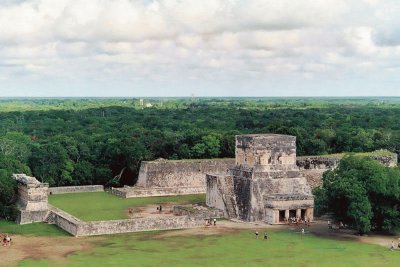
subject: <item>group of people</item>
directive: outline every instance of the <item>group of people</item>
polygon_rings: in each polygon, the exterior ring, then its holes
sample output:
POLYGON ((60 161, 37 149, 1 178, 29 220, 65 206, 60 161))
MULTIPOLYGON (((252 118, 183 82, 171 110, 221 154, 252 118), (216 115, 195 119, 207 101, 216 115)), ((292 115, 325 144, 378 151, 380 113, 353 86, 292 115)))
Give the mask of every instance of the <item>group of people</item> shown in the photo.
POLYGON ((3 235, 3 246, 11 246, 11 238, 8 234, 4 234, 6 235, 3 235))
POLYGON ((215 217, 214 219, 209 218, 211 219, 207 219, 206 222, 206 226, 212 225, 216 226, 217 221, 215 217))
POLYGON ((308 226, 310 225, 311 219, 306 217, 288 217, 290 218, 285 218, 285 220, 289 225, 292 224, 306 224, 308 226))
MULTIPOLYGON (((264 240, 268 240, 268 236, 267 232, 264 232, 264 240)), ((255 236, 257 240, 259 236, 259 232, 257 231, 255 231, 255 236)))

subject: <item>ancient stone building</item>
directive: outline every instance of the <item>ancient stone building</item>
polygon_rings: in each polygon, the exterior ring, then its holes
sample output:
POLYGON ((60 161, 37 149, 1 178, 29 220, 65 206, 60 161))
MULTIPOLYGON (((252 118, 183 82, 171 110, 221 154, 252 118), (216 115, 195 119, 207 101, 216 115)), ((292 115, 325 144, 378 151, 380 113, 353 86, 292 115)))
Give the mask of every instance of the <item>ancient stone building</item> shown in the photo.
POLYGON ((138 180, 135 186, 131 187, 117 188, 112 188, 112 193, 124 198, 138 197, 155 196, 197 194, 206 193, 205 173, 224 173, 226 169, 233 165, 233 159, 200 159, 170 160, 161 159, 153 161, 143 161, 141 164, 138 180))
POLYGON ((17 206, 19 210, 19 215, 16 221, 21 224, 36 222, 42 222, 46 216, 48 211, 48 183, 40 183, 36 178, 28 176, 24 174, 14 174, 13 177, 18 183, 18 195, 17 206))
POLYGON ((231 218, 236 218, 246 221, 264 221, 272 224, 281 223, 290 217, 305 217, 313 219, 313 212, 314 202, 310 187, 306 178, 302 176, 296 163, 296 137, 287 135, 265 134, 257 134, 253 135, 242 135, 236 136, 236 159, 235 166, 227 170, 226 174, 206 174, 207 192, 207 205, 221 209, 231 218))

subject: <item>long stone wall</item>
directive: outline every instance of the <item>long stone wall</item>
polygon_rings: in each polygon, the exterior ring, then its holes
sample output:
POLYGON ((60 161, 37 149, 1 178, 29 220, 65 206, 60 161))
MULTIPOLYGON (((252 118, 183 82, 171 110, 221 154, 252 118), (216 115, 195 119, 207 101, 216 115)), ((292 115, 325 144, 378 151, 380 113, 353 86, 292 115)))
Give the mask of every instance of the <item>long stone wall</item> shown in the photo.
POLYGON ((197 187, 154 187, 150 188, 136 187, 112 188, 111 193, 117 196, 124 198, 146 197, 167 196, 179 195, 200 194, 205 194, 204 186, 197 187))
POLYGON ((50 187, 48 190, 49 194, 58 194, 73 193, 92 192, 99 192, 104 191, 104 186, 102 185, 87 185, 85 186, 72 186, 54 187, 50 187))
POLYGON ((81 224, 76 235, 77 236, 88 236, 110 234, 144 231, 162 230, 183 229, 188 228, 192 228, 204 226, 204 219, 191 218, 188 216, 175 216, 177 217, 153 218, 144 218, 121 220, 102 221, 88 222, 81 224))
POLYGON ((137 185, 148 188, 151 187, 203 187, 205 192, 206 185, 205 176, 206 173, 226 173, 226 170, 231 167, 235 160, 233 159, 207 159, 203 160, 168 160, 146 161, 142 162, 139 174, 137 185))

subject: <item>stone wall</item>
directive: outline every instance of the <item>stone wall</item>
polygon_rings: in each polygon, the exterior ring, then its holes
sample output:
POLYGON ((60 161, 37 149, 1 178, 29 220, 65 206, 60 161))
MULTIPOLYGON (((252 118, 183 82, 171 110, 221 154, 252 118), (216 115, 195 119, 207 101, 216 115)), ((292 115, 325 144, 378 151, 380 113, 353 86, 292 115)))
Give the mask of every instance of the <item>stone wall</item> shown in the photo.
POLYGON ((168 187, 172 188, 177 187, 203 187, 203 194, 206 190, 205 173, 226 173, 226 170, 234 164, 234 159, 206 159, 204 160, 167 160, 145 161, 142 162, 139 174, 137 185, 145 188, 154 187, 168 187))
POLYGON ((111 193, 117 196, 124 198, 146 197, 165 196, 183 195, 196 194, 204 194, 205 190, 203 186, 198 187, 154 187, 150 188, 136 187, 112 188, 111 193))
POLYGON ((87 185, 85 186, 72 186, 54 187, 50 187, 48 190, 49 194, 56 194, 73 193, 92 192, 99 192, 104 191, 104 186, 102 185, 87 185))
POLYGON ((175 216, 177 217, 153 218, 144 218, 121 220, 104 221, 88 222, 83 224, 79 226, 78 232, 76 236, 88 236, 110 234, 144 231, 165 230, 180 229, 200 227, 204 226, 204 219, 199 219, 191 218, 188 216, 175 216))
MULTIPOLYGON (((297 157, 296 163, 299 168, 303 176, 305 176, 311 188, 314 188, 322 185, 322 174, 328 170, 336 168, 340 162, 344 155, 343 153, 338 155, 318 156, 307 156, 297 157)), ((391 153, 387 151, 377 151, 376 154, 372 153, 367 156, 378 161, 379 162, 388 167, 393 167, 397 166, 398 158, 397 153, 391 153)))
POLYGON ((77 218, 66 212, 51 205, 49 205, 49 213, 45 220, 44 221, 50 224, 55 224, 59 227, 72 235, 77 236, 78 236, 81 228, 85 223, 77 218))
POLYGON ((45 219, 48 213, 48 210, 32 211, 28 211, 21 209, 17 217, 16 222, 18 224, 27 224, 39 222, 43 222, 45 219))
POLYGON ((203 226, 204 222, 203 218, 192 216, 179 216, 169 217, 147 218, 140 218, 120 220, 96 221, 87 222, 79 220, 79 219, 53 206, 49 205, 49 213, 44 221, 50 224, 55 224, 67 232, 74 236, 88 236, 110 234, 145 231, 181 229, 199 227, 203 226))
POLYGON ((194 218, 198 219, 203 220, 211 218, 221 218, 225 217, 223 211, 219 209, 201 206, 189 205, 187 206, 174 206, 173 209, 173 214, 177 216, 187 216, 190 218, 194 218))

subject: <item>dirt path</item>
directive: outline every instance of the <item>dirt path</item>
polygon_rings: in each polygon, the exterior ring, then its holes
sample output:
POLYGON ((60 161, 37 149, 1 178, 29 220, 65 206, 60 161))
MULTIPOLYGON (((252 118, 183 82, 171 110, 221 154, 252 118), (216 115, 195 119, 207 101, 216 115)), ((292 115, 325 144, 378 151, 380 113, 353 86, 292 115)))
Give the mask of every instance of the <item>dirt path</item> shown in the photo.
POLYGON ((19 262, 25 259, 39 259, 44 258, 58 262, 64 261, 66 256, 71 253, 89 248, 94 246, 85 239, 69 237, 33 237, 17 235, 12 235, 12 245, 9 247, 0 247, 0 266, 15 266, 19 262))

